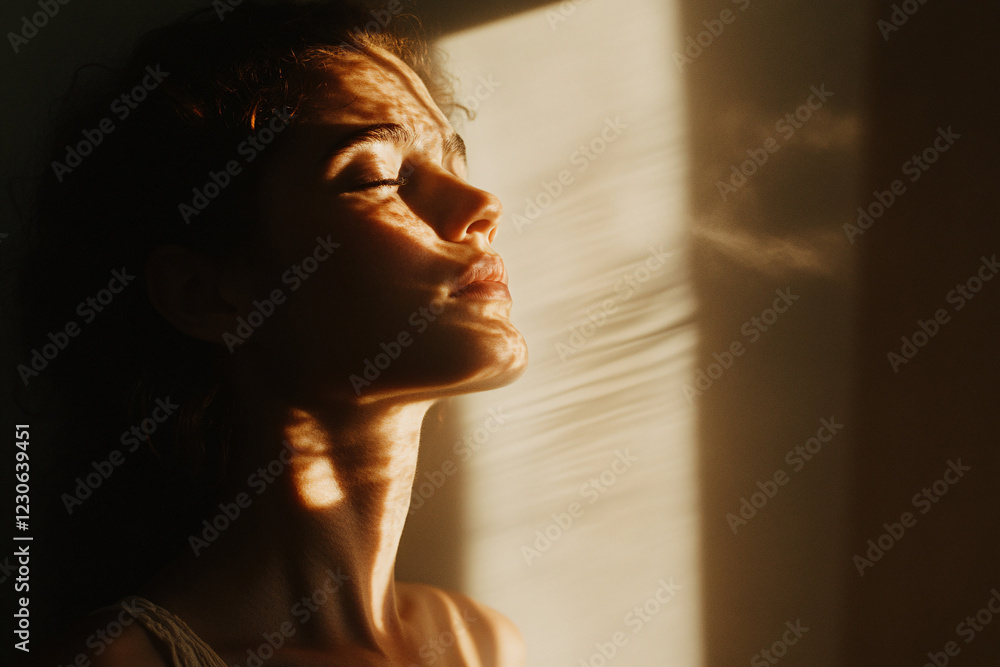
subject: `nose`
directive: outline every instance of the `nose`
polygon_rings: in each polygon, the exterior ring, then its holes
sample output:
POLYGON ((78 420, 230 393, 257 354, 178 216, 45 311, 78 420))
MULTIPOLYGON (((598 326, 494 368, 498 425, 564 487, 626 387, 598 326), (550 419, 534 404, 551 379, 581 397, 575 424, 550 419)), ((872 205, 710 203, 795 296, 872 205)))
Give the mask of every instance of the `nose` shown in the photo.
POLYGON ((431 184, 424 200, 424 211, 418 211, 425 220, 433 226, 442 239, 453 242, 467 242, 478 235, 487 244, 492 243, 496 235, 503 208, 500 199, 492 193, 475 187, 445 169, 434 169, 434 173, 427 176, 431 184))

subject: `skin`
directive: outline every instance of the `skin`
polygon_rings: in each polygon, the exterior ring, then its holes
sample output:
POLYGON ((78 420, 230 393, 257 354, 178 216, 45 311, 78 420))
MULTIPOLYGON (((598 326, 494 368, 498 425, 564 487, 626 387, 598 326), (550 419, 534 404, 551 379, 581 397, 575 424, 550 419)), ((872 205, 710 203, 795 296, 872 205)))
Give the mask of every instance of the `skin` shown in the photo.
MULTIPOLYGON (((216 262, 181 247, 159 247, 147 265, 151 299, 163 316, 184 333, 221 344, 224 335, 277 287, 289 298, 227 359, 228 379, 242 408, 235 433, 232 483, 219 494, 227 503, 244 491, 254 503, 196 557, 189 551, 141 593, 180 617, 228 663, 240 662, 288 620, 295 630, 266 665, 523 665, 523 645, 518 631, 506 617, 459 594, 394 580, 394 563, 414 478, 421 424, 429 408, 440 398, 507 385, 521 375, 527 362, 526 342, 509 321, 509 298, 474 299, 450 296, 456 279, 478 258, 489 254, 502 210, 498 198, 467 183, 464 156, 444 150, 454 132, 417 75, 394 56, 379 51, 368 55, 350 54, 330 66, 314 109, 275 146, 259 191, 262 225, 230 258, 216 262), (375 123, 397 123, 413 135, 405 145, 369 141, 327 160, 331 147, 353 131, 375 123), (412 335, 411 343, 360 394, 349 380, 403 331, 412 335), (280 275, 305 257, 327 236, 340 246, 293 292, 280 275), (288 464, 259 495, 247 485, 247 476, 280 456, 286 440, 288 464), (328 594, 302 624, 290 611, 305 598, 315 600, 317 590, 328 594), (438 315, 418 334, 409 317, 430 305, 438 315), (401 171, 409 176, 406 185, 359 188, 360 184, 395 178, 401 171), (327 571, 342 575, 334 583, 327 571)), ((150 638, 134 625, 93 664, 167 664, 150 638)))

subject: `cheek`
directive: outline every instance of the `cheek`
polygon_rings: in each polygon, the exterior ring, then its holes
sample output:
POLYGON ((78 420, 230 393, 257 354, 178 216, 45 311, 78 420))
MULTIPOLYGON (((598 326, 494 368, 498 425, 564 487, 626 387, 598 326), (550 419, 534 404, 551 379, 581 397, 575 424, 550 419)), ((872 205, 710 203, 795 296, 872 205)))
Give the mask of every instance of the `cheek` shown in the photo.
POLYGON ((442 251, 442 243, 433 230, 392 193, 367 197, 336 198, 320 191, 298 188, 285 190, 287 194, 265 211, 268 223, 258 247, 258 294, 267 294, 278 286, 287 300, 258 332, 261 359, 274 373, 294 382, 310 377, 355 373, 364 359, 378 353, 380 342, 396 340, 401 332, 412 330, 411 316, 440 297, 442 284, 462 269, 442 251), (305 265, 317 245, 317 237, 339 246, 310 273, 305 265))
MULTIPOLYGON (((433 241, 431 230, 411 213, 406 206, 392 196, 353 197, 347 200, 315 193, 310 196, 291 197, 292 203, 275 219, 266 242, 282 260, 284 270, 299 262, 321 238, 339 244, 339 248, 317 273, 315 282, 327 284, 326 290, 332 297, 336 285, 343 287, 342 299, 350 299, 364 293, 390 292, 390 287, 407 288, 431 267, 430 245, 433 241)), ((383 294, 383 298, 391 298, 391 294, 383 294)))
POLYGON ((364 292, 392 301, 396 295, 403 297, 407 294, 431 288, 441 272, 442 257, 437 257, 435 238, 431 230, 400 203, 388 202, 358 210, 340 226, 343 246, 342 262, 339 266, 341 279, 349 281, 353 288, 352 293, 364 292))
POLYGON ((410 314, 430 304, 439 292, 442 279, 442 257, 436 256, 432 237, 403 209, 382 205, 353 210, 335 223, 311 228, 322 236, 323 229, 329 230, 327 236, 340 247, 314 272, 303 279, 300 271, 291 274, 283 287, 289 296, 287 342, 308 347, 325 345, 331 339, 338 339, 344 346, 341 351, 357 350, 363 353, 368 342, 391 338, 407 328, 410 314))

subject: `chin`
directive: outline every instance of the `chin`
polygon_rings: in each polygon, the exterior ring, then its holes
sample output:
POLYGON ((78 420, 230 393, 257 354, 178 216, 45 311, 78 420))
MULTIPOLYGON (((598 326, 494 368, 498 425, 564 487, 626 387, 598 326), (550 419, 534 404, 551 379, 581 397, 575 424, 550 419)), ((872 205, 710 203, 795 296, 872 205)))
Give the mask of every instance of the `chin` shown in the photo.
POLYGON ((494 322, 488 327, 477 327, 472 331, 467 330, 456 336, 426 337, 413 347, 407 364, 400 364, 400 374, 385 384, 384 389, 417 398, 440 398, 495 389, 511 384, 523 375, 527 368, 528 352, 526 341, 517 329, 507 321, 494 322))
POLYGON ((465 317, 441 318, 437 326, 427 328, 421 333, 410 331, 410 343, 404 347, 393 343, 398 335, 386 334, 380 338, 388 344, 371 343, 338 358, 330 356, 330 351, 338 347, 329 343, 312 341, 313 345, 289 344, 276 346, 286 354, 274 354, 278 361, 268 364, 274 382, 303 399, 322 397, 326 399, 363 404, 401 398, 408 400, 427 400, 499 388, 515 382, 526 371, 528 356, 527 344, 523 336, 506 317, 465 317))
POLYGON ((483 356, 489 361, 481 365, 477 372, 457 383, 455 387, 458 393, 476 392, 499 388, 511 384, 521 377, 527 369, 528 355, 527 344, 519 332, 511 327, 516 337, 506 341, 490 349, 488 354, 483 356))
POLYGON ((490 390, 511 384, 523 375, 527 368, 528 356, 527 343, 519 331, 508 321, 495 321, 485 330, 477 329, 474 336, 468 336, 447 345, 445 354, 437 355, 438 365, 433 374, 439 376, 429 383, 438 387, 443 395, 452 395, 490 390))

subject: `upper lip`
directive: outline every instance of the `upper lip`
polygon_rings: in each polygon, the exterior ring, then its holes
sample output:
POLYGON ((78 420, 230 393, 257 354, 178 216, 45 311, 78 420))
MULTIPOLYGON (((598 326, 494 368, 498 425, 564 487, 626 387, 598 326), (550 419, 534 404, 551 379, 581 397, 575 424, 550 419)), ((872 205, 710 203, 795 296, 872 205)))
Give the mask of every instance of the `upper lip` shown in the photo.
POLYGON ((497 282, 507 285, 507 277, 502 259, 497 255, 483 255, 470 264, 462 275, 452 285, 451 295, 455 294, 474 282, 497 282))

